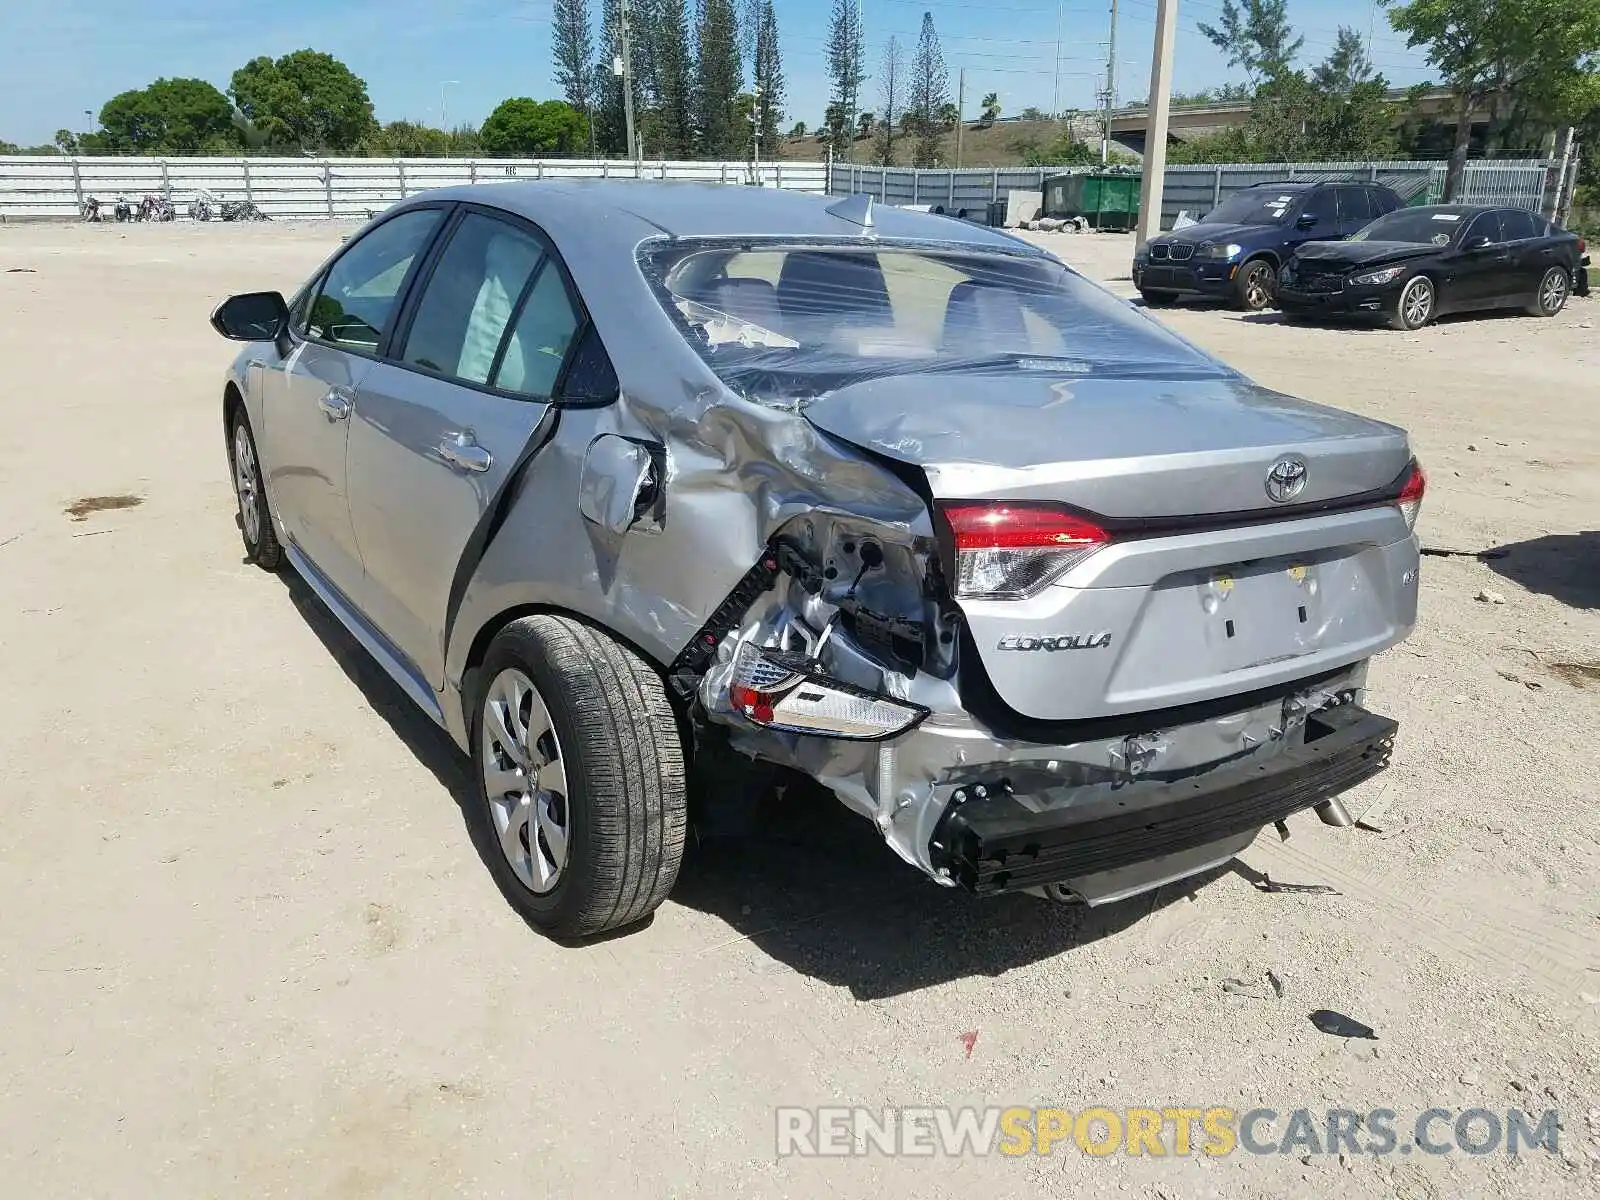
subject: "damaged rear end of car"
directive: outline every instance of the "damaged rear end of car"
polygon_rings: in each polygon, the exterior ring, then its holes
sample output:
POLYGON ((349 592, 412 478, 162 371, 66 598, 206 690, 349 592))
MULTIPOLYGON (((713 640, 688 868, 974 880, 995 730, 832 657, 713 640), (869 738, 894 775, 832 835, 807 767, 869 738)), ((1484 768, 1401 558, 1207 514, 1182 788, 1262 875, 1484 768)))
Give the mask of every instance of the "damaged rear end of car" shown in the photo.
POLYGON ((1418 552, 1413 530, 1425 483, 1402 430, 1264 390, 1032 249, 860 237, 825 240, 679 240, 642 248, 641 263, 682 332, 739 402, 786 410, 830 455, 882 474, 882 488, 907 500, 882 513, 820 476, 816 495, 780 514, 757 561, 667 668, 703 749, 791 769, 817 781, 876 826, 893 852, 938 881, 980 894, 1025 890, 1101 904, 1225 863, 1265 826, 1312 807, 1337 822, 1336 796, 1386 767, 1397 725, 1365 708, 1366 661, 1406 637, 1415 623, 1418 552))

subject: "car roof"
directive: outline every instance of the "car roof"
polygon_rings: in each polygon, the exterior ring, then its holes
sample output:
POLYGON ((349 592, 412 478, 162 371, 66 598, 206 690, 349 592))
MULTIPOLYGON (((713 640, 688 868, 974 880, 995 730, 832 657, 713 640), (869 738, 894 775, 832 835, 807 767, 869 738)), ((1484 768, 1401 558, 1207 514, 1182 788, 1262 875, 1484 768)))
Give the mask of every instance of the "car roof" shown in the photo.
MULTIPOLYGON (((545 179, 449 188, 424 194, 427 198, 473 202, 502 209, 543 225, 581 221, 588 236, 637 244, 643 237, 665 235, 674 238, 732 236, 787 238, 859 238, 868 230, 828 210, 845 198, 787 190, 713 183, 588 179, 545 179)), ((1019 238, 956 218, 873 203, 871 234, 880 239, 957 243, 980 249, 1037 255, 1044 253, 1019 238)))

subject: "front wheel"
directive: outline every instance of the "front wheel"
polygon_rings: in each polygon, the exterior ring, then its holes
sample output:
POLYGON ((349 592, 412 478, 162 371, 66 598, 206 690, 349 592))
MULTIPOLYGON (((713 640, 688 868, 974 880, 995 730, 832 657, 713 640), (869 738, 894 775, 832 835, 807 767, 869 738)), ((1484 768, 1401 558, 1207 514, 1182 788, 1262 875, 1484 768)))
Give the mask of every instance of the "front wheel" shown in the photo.
POLYGON ((248 561, 268 571, 275 571, 282 561, 283 553, 273 525, 256 447, 248 419, 241 403, 235 410, 231 421, 229 442, 232 473, 238 508, 238 522, 248 561))
POLYGON ((1275 290, 1276 271, 1269 261, 1257 258, 1244 264, 1235 279, 1235 306, 1246 312, 1260 312, 1272 304, 1275 290))
POLYGON ((1396 303, 1396 308, 1390 319, 1391 327, 1403 331, 1413 331, 1425 325, 1433 318, 1436 300, 1435 290, 1431 280, 1424 276, 1418 276, 1409 281, 1403 289, 1396 303))
POLYGON ((1569 273, 1564 267, 1549 267, 1542 277, 1535 298, 1529 305, 1527 311, 1533 316, 1551 317, 1560 312, 1565 305, 1570 291, 1570 280, 1569 273))
POLYGON ((563 616, 537 615, 517 620, 496 635, 475 677, 471 745, 478 793, 473 815, 474 831, 501 891, 521 916, 541 932, 562 939, 579 938, 630 925, 647 917, 664 901, 677 877, 686 837, 686 769, 678 724, 661 677, 635 653, 592 626, 563 616))

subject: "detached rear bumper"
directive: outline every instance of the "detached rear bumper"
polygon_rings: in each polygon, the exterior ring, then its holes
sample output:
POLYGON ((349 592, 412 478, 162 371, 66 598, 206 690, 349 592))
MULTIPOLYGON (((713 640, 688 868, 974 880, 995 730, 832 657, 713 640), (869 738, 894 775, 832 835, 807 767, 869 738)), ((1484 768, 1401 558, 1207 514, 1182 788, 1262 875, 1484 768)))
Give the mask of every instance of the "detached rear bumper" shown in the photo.
MULTIPOLYGON (((1317 712, 1306 719, 1306 743, 1259 764, 1249 759, 1190 778, 1164 783, 1135 783, 1086 801, 1049 804, 987 786, 985 797, 951 805, 935 832, 932 847, 935 865, 947 869, 961 886, 980 895, 1099 877, 1145 862, 1160 870, 1160 860, 1182 861, 1197 850, 1251 835, 1264 826, 1333 797, 1386 769, 1398 723, 1349 704, 1317 712)), ((1175 875, 1168 871, 1152 875, 1150 885, 1175 875)), ((1177 874, 1205 868, 1203 862, 1177 874)), ((1094 889, 1075 889, 1090 897, 1094 889)))

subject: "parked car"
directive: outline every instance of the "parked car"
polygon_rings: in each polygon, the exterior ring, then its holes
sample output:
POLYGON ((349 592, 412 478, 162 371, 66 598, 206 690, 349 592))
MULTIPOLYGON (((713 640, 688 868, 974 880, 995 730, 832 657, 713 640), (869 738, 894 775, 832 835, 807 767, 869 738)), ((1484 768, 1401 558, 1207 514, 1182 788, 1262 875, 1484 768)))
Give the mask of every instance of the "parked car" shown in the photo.
POLYGON ((218 332, 247 343, 226 376, 221 409, 246 554, 264 569, 289 564, 412 700, 472 756, 472 824, 505 896, 534 926, 573 937, 638 921, 664 900, 679 868, 693 788, 696 821, 746 817, 779 770, 816 780, 873 825, 891 851, 935 881, 979 894, 1027 890, 1099 904, 1225 863, 1266 825, 1310 807, 1337 823, 1337 794, 1385 767, 1397 724, 1363 708, 1367 659, 1406 637, 1415 622, 1419 553, 1413 530, 1425 483, 1401 429, 1267 391, 1018 238, 945 218, 787 192, 686 184, 549 181, 442 190, 403 200, 342 245, 291 301, 271 292, 232 296, 212 314, 218 332))
POLYGON ((1536 214, 1517 208, 1461 205, 1439 205, 1404 209, 1380 218, 1345 242, 1313 242, 1302 245, 1281 271, 1277 303, 1289 318, 1344 316, 1381 317, 1397 329, 1414 330, 1445 313, 1519 307, 1536 316, 1554 316, 1566 304, 1582 255, 1582 241, 1536 214))
POLYGON ((1349 237, 1379 216, 1403 207, 1403 201, 1391 188, 1373 183, 1337 182, 1255 184, 1232 195, 1194 224, 1154 238, 1136 252, 1132 270, 1133 282, 1148 305, 1167 304, 1187 294, 1227 300, 1245 311, 1259 311, 1271 305, 1279 269, 1297 246, 1307 241, 1349 237))

